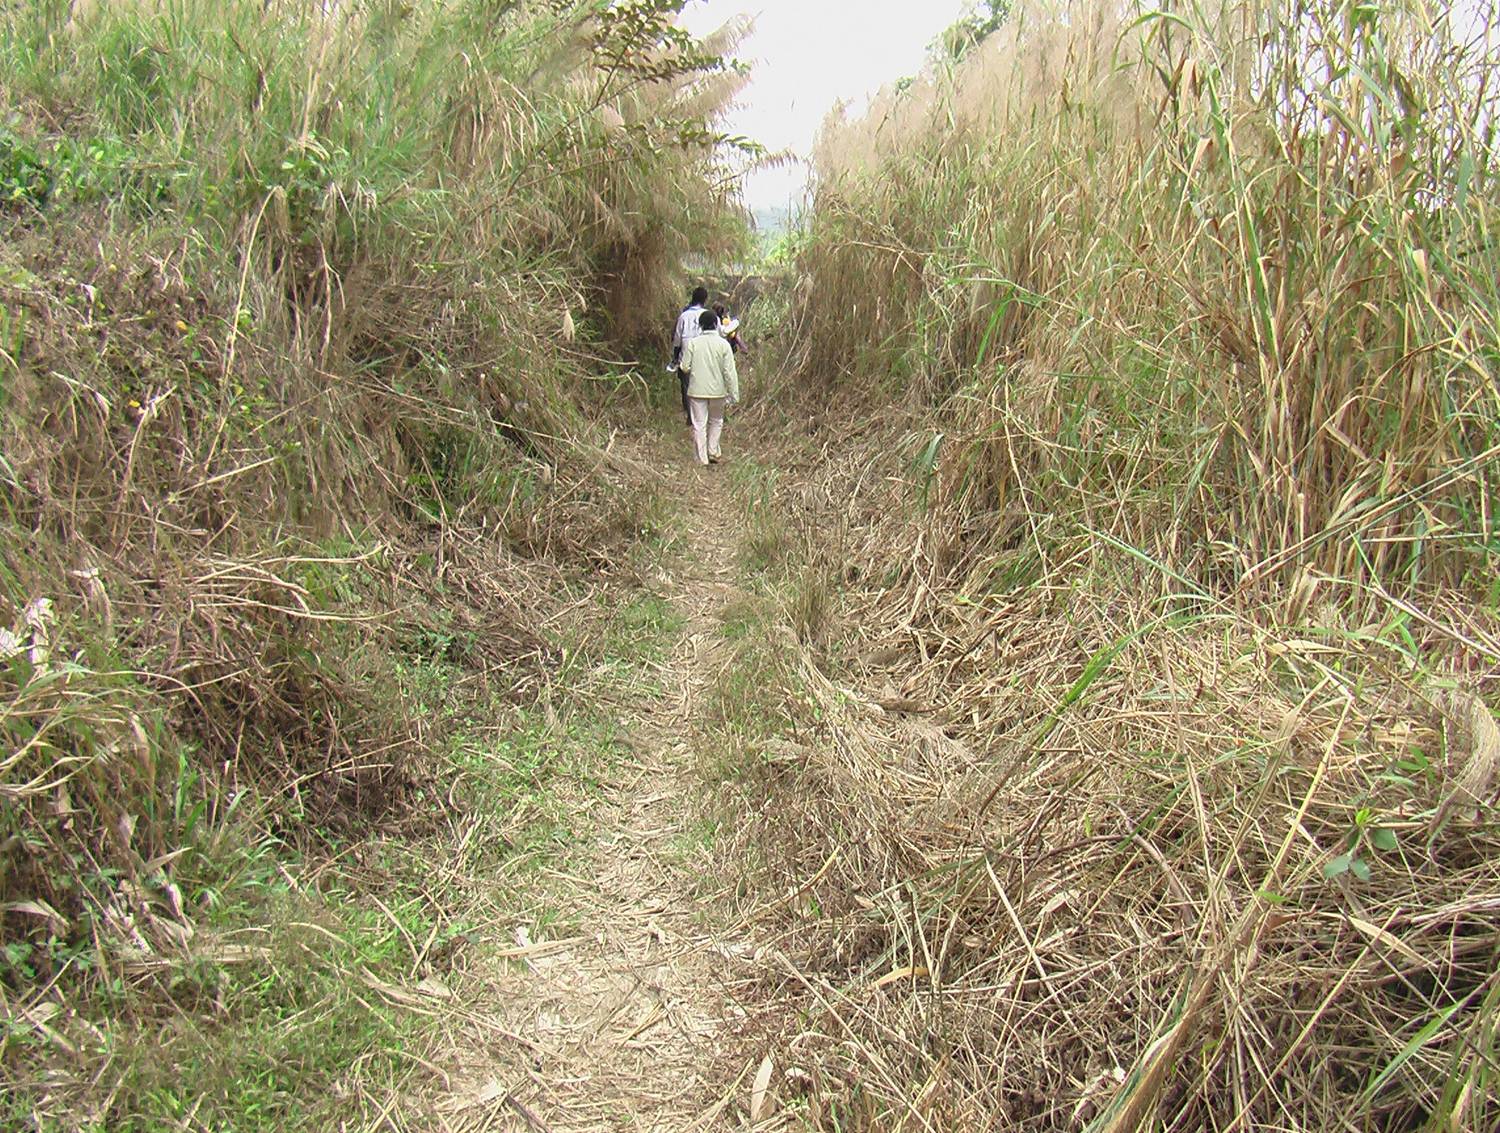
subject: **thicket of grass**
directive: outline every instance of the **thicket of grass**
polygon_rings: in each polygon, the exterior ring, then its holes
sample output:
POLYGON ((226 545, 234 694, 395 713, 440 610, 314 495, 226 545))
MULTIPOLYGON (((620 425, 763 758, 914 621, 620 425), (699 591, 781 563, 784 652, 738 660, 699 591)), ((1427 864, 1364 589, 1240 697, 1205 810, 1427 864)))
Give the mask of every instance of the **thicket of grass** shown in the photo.
MULTIPOLYGON (((380 985, 420 978, 400 931, 321 863, 332 850, 347 864, 372 834, 475 833, 470 813, 495 812, 510 782, 454 755, 509 705, 528 705, 558 677, 564 653, 542 623, 563 605, 562 582, 625 561, 658 517, 653 477, 600 447, 595 388, 634 380, 610 358, 675 309, 682 253, 736 249, 745 236, 730 197, 732 163, 751 149, 714 126, 743 77, 726 59, 740 28, 697 44, 675 29, 676 3, 245 0, 48 1, 0 14, 0 621, 0 981, 5 1118, 40 1126, 284 1128, 310 1094, 332 1114, 388 1102, 398 1065, 371 1051, 405 1033, 380 985), (360 1067, 373 1057, 386 1084, 378 1104, 360 1093, 360 1067), (362 969, 378 983, 350 992, 362 969)), ((405 869, 365 879, 393 907, 414 897, 426 875, 405 869)))
POLYGON ((1494 223, 1492 7, 1395 4, 1025 5, 983 43, 877 102, 859 122, 832 122, 821 140, 817 204, 798 264, 815 298, 798 329, 808 373, 937 405, 937 503, 969 534, 1036 539, 1043 549, 1080 528, 1109 536, 1219 591, 1266 581, 1337 579, 1329 587, 1454 583, 1493 600, 1497 342, 1500 314, 1494 223))
POLYGON ((1228 1129, 1474 1129, 1494 1126, 1497 1008, 1496 664, 1496 296, 1493 9, 1313 3, 1021 5, 986 39, 955 37, 925 75, 823 135, 815 205, 782 296, 793 414, 822 417, 815 446, 786 450, 775 496, 791 548, 779 626, 755 631, 782 650, 762 675, 794 720, 747 745, 739 841, 768 890, 799 895, 775 920, 787 960, 769 977, 801 1077, 794 1092, 815 1128, 1228 1129), (794 592, 834 580, 823 644, 796 641, 794 592))

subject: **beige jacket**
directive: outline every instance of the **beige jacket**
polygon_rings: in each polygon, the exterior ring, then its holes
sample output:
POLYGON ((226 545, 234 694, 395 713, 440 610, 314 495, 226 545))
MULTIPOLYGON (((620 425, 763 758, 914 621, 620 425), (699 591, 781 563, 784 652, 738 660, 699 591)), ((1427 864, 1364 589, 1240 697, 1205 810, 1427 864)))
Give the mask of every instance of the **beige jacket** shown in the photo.
POLYGON ((698 398, 713 398, 726 397, 731 401, 739 401, 738 377, 732 349, 728 341, 716 332, 706 332, 684 343, 679 368, 689 374, 688 396, 698 398))

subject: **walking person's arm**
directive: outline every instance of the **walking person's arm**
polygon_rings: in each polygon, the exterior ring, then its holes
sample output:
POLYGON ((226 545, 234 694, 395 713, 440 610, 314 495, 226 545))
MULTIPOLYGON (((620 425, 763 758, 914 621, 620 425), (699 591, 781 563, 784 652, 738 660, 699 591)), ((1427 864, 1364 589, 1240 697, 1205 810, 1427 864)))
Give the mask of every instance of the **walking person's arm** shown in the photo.
POLYGON ((725 368, 724 372, 726 388, 728 393, 728 403, 733 405, 738 403, 740 394, 738 376, 733 351, 725 352, 725 368))
POLYGON ((682 319, 680 315, 674 325, 671 342, 671 359, 667 367, 667 371, 675 371, 679 368, 681 356, 683 350, 682 327, 682 319))

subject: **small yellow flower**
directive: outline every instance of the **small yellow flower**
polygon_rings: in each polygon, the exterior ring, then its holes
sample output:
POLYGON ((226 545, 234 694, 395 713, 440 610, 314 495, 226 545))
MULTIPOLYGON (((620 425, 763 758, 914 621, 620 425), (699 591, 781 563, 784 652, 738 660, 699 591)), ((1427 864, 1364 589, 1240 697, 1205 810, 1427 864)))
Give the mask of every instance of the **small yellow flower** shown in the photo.
POLYGON ((185 332, 189 329, 187 323, 179 318, 174 325, 179 332, 185 332))
POLYGON ((141 407, 141 403, 136 399, 130 399, 128 403, 131 408, 138 409, 141 407))

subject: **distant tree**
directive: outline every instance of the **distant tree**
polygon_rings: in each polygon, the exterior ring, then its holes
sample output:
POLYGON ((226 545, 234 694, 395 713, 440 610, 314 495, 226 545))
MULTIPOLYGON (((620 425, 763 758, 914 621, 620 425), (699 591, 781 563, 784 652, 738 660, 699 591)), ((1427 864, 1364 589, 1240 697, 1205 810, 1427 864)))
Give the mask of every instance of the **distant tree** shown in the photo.
MULTIPOLYGON (((973 0, 956 22, 946 29, 927 46, 927 64, 941 67, 956 64, 1006 22, 1013 13, 1015 0, 973 0)), ((917 75, 907 75, 896 79, 892 85, 897 95, 904 95, 917 81, 917 75)))
POLYGON ((935 55, 948 62, 957 62, 1007 22, 1013 13, 1014 0, 978 0, 952 25, 947 29, 933 46, 935 55))

